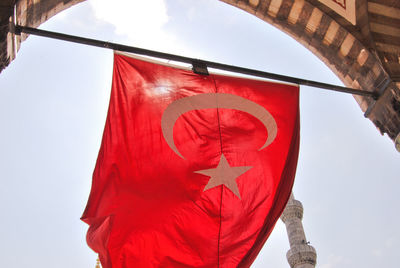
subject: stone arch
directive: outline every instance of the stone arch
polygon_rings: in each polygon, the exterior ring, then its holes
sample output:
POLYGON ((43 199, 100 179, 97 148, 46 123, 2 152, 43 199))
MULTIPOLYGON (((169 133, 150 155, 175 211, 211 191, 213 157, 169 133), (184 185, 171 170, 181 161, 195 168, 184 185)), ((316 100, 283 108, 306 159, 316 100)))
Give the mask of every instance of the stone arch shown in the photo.
MULTIPOLYGON (((377 50, 370 28, 368 19, 370 2, 372 2, 371 6, 376 5, 375 0, 357 0, 357 21, 360 26, 348 26, 343 19, 317 0, 220 0, 256 16, 286 33, 302 44, 325 63, 343 82, 346 86, 372 92, 377 92, 382 96, 376 101, 370 98, 354 96, 360 107, 367 117, 372 121, 382 134, 387 133, 392 140, 396 140, 400 152, 400 62, 395 62, 396 58, 400 58, 400 52, 392 54, 377 50), (394 73, 388 73, 388 64, 396 64, 394 73), (392 62, 385 62, 388 58, 392 62)), ((15 56, 21 42, 26 36, 19 37, 9 33, 9 26, 7 18, 21 25, 33 27, 37 27, 42 23, 59 12, 85 0, 5 0, 4 14, 0 13, 0 71, 7 66, 15 56)), ((394 12, 400 12, 399 8, 394 8, 394 12)), ((393 50, 400 50, 400 45, 393 50)))
MULTIPOLYGON (((394 140, 400 131, 400 114, 393 103, 398 103, 400 82, 392 82, 390 77, 384 68, 380 59, 371 46, 364 45, 373 42, 361 41, 362 36, 357 36, 341 25, 338 20, 333 18, 318 6, 311 3, 316 1, 298 0, 220 0, 226 3, 237 7, 259 18, 281 30, 289 35, 308 49, 326 64, 346 86, 366 91, 377 92, 382 95, 378 101, 360 96, 354 96, 360 107, 367 117, 375 124, 382 134, 387 133, 390 138, 394 140)), ((364 12, 358 15, 368 16, 366 5, 364 12)))
POLYGON ((22 34, 21 36, 17 36, 12 33, 10 22, 22 25, 36 28, 55 15, 64 10, 85 0, 4 0, 0 6, 0 73, 15 57, 20 47, 20 43, 26 39, 28 35, 22 34))

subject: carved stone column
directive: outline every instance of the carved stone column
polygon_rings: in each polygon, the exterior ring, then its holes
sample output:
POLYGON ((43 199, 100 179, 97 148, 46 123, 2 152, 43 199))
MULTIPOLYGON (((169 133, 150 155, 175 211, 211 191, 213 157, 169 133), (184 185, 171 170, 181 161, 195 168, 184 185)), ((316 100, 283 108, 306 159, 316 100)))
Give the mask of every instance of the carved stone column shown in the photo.
POLYGON ((292 193, 284 211, 281 216, 281 220, 285 223, 288 235, 290 245, 290 249, 286 255, 291 268, 314 268, 316 264, 316 252, 314 248, 310 246, 306 239, 302 223, 303 212, 303 208, 302 203, 295 199, 292 193))

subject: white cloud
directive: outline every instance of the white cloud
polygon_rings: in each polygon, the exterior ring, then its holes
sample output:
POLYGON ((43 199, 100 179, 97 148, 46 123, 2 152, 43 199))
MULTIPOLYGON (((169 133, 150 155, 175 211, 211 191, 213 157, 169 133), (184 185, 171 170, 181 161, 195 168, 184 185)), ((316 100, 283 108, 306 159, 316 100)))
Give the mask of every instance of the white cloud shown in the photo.
POLYGON ((373 256, 378 257, 382 257, 383 255, 383 250, 381 249, 375 248, 377 249, 373 249, 371 252, 373 256))
POLYGON ((393 245, 394 247, 396 241, 395 237, 390 237, 386 239, 385 242, 385 247, 388 249, 393 248, 393 245))
POLYGON ((114 26, 116 34, 124 37, 124 40, 135 46, 157 49, 168 49, 173 47, 176 42, 175 37, 170 33, 165 30, 165 26, 168 22, 169 18, 167 12, 167 8, 165 0, 115 0, 111 1, 107 0, 89 0, 90 3, 97 19, 110 24, 114 26))
POLYGON ((327 262, 324 263, 318 266, 318 267, 323 268, 331 268, 346 267, 345 264, 349 264, 343 256, 333 255, 335 254, 330 254, 328 257, 327 262))

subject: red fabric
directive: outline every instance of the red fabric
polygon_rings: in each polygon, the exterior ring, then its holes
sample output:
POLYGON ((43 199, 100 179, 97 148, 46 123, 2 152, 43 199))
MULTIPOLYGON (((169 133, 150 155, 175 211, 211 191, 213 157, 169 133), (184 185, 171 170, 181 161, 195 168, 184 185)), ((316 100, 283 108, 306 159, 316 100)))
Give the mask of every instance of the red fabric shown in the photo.
POLYGON ((90 225, 87 236, 88 245, 100 255, 103 268, 142 267, 249 267, 265 242, 284 208, 292 188, 297 162, 299 142, 299 91, 297 86, 216 75, 203 76, 188 71, 142 61, 115 53, 113 80, 109 110, 97 163, 94 171, 91 193, 82 220, 90 225), (192 96, 228 96, 234 95, 263 107, 274 118, 277 128, 276 138, 266 147, 260 150, 269 135, 266 126, 256 116, 234 108, 210 108, 202 109, 191 103, 193 109, 179 116, 173 128, 173 140, 180 157, 167 142, 161 124, 164 111, 177 100, 188 100, 192 96), (235 179, 240 193, 240 197, 224 184, 204 190, 211 177, 195 171, 217 168, 223 155, 231 167, 252 167, 235 179))

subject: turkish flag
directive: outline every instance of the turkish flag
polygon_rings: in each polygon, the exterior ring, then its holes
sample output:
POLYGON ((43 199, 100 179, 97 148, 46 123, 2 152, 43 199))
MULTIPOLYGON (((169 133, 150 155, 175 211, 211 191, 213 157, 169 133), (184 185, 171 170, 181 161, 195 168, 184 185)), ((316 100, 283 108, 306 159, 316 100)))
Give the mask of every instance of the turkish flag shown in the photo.
POLYGON ((200 75, 186 69, 140 60, 126 55, 115 53, 113 79, 109 109, 100 150, 94 172, 91 192, 82 220, 90 225, 87 235, 87 242, 94 251, 98 252, 103 268, 142 267, 249 267, 262 247, 283 210, 291 192, 297 163, 299 142, 299 86, 211 74, 200 75))

